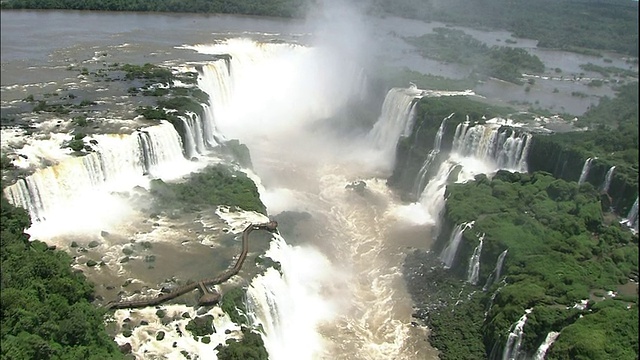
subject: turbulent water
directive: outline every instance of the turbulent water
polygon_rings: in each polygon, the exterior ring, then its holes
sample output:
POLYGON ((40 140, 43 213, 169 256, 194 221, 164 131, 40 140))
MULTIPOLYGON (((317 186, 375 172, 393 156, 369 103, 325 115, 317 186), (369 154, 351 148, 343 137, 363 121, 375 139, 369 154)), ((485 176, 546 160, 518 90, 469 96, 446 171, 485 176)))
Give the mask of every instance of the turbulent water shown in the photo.
MULTIPOLYGON (((202 117, 192 114, 181 119, 186 130, 182 138, 169 123, 152 126, 129 125, 132 130, 117 134, 95 134, 85 140, 95 151, 81 158, 61 153, 53 166, 40 166, 30 175, 4 190, 10 201, 29 210, 35 222, 28 232, 33 236, 66 249, 78 242, 76 268, 82 269, 98 286, 99 297, 108 300, 137 293, 153 297, 158 283, 169 284, 176 279, 201 278, 226 267, 234 252, 221 246, 222 242, 236 241, 245 224, 267 220, 261 215, 220 210, 216 213, 153 215, 147 193, 150 180, 180 181, 183 176, 220 160, 215 154, 216 146, 228 139, 238 139, 250 148, 254 171, 246 170, 257 183, 261 197, 272 216, 284 211, 304 212, 311 215, 297 233, 274 237, 266 254, 281 264, 282 273, 272 269, 249 281, 248 300, 251 318, 262 325, 262 336, 271 359, 434 359, 437 353, 426 343, 427 329, 411 324, 412 304, 402 279, 401 268, 406 247, 426 247, 429 227, 413 223, 385 182, 393 165, 395 143, 411 128, 413 100, 428 93, 416 88, 391 89, 370 129, 348 138, 337 134, 332 119, 353 102, 361 101, 367 97, 367 78, 357 59, 340 57, 335 47, 320 43, 313 47, 283 42, 260 42, 243 36, 195 44, 182 44, 177 49, 199 54, 198 61, 173 62, 179 71, 198 71, 198 86, 211 97, 202 117), (347 188, 355 180, 367 183, 363 192, 347 188), (216 55, 231 54, 230 61, 218 59, 216 55), (105 265, 86 267, 90 259, 105 265), (155 263, 148 263, 150 254, 156 258, 155 263)), ((180 313, 195 314, 196 308, 167 307, 172 321, 161 321, 151 309, 116 311, 115 320, 121 326, 127 318, 136 326, 132 337, 116 336, 118 344, 130 343, 137 358, 172 357, 177 353, 170 343, 177 340, 180 348, 200 358, 211 356, 216 345, 238 335, 236 326, 221 318, 216 327, 230 330, 228 336, 219 336, 207 345, 181 336, 187 321, 180 318, 180 313), (152 340, 158 331, 166 332, 166 341, 152 340)), ((58 145, 69 137, 26 140, 27 146, 58 145)), ((41 158, 53 162, 56 154, 44 152, 41 158)))

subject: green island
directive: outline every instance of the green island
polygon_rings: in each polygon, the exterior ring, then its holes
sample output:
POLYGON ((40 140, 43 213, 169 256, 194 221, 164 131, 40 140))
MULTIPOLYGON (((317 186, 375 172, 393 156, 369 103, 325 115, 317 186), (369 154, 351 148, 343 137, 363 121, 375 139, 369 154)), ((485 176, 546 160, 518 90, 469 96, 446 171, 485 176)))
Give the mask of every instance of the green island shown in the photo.
POLYGON ((444 2, 433 0, 424 1, 418 0, 375 0, 372 12, 382 14, 393 14, 406 18, 428 21, 437 21, 462 26, 485 29, 498 29, 510 31, 518 38, 524 38, 538 40, 537 47, 558 49, 600 56, 602 51, 612 51, 638 57, 638 3, 634 1, 619 0, 587 1, 562 0, 520 1, 488 0, 473 2, 454 0, 444 2))
POLYGON ((471 66, 476 75, 472 74, 472 78, 480 76, 491 77, 518 84, 523 84, 521 77, 523 72, 534 73, 542 73, 545 68, 543 63, 537 56, 529 54, 525 49, 495 46, 491 47, 460 30, 445 28, 435 28, 432 33, 405 39, 410 43, 416 46, 422 55, 440 61, 466 65, 471 66))

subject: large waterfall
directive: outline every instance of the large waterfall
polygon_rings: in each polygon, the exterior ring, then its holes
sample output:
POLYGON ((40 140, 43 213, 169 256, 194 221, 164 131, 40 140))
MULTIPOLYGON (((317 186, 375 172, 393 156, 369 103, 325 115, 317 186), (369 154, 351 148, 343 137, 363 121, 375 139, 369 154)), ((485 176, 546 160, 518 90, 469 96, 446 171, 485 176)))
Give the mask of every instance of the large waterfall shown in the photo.
POLYGON ((60 215, 75 206, 89 206, 95 192, 103 192, 127 190, 137 185, 145 185, 144 175, 155 177, 171 177, 185 173, 194 167, 186 161, 180 137, 173 126, 166 121, 158 125, 140 129, 130 135, 96 135, 89 142, 95 150, 85 156, 69 158, 55 165, 37 170, 27 177, 4 189, 5 195, 12 204, 28 209, 34 222, 44 221, 53 215, 60 215), (74 205, 79 199, 84 201, 79 204, 74 205))
POLYGON ((427 175, 431 165, 437 156, 440 152, 441 148, 441 143, 444 132, 446 120, 450 119, 454 115, 453 113, 442 120, 435 137, 434 142, 433 149, 429 153, 418 173, 418 175, 414 184, 414 188, 413 192, 414 196, 419 197, 426 183, 427 175))
POLYGON ((187 47, 217 57, 225 54, 230 76, 229 87, 218 88, 216 78, 226 76, 224 68, 215 69, 210 65, 204 65, 198 82, 213 99, 217 91, 229 94, 226 104, 214 112, 215 124, 224 138, 236 138, 249 147, 255 170, 261 181, 261 198, 272 216, 284 211, 305 213, 311 216, 295 234, 286 233, 272 241, 267 255, 281 264, 281 270, 270 269, 251 280, 247 294, 249 315, 253 322, 261 325, 261 334, 271 359, 390 359, 430 358, 430 349, 414 339, 421 339, 422 329, 411 326, 411 302, 404 292, 402 276, 398 266, 402 260, 402 249, 396 246, 397 235, 390 231, 392 208, 399 206, 383 180, 374 177, 391 169, 397 140, 410 131, 414 99, 423 93, 417 89, 392 89, 387 95, 378 121, 369 134, 356 139, 337 140, 333 130, 320 124, 351 100, 358 101, 365 92, 363 71, 343 59, 336 59, 332 51, 278 43, 257 44, 247 40, 235 39, 214 44, 187 47), (344 187, 355 180, 365 180, 366 186, 363 195, 344 187), (377 154, 372 165, 370 154, 377 154))
MULTIPOLYGON (((440 164, 437 172, 428 182, 421 195, 419 201, 426 213, 426 222, 438 224, 445 201, 444 196, 447 183, 469 181, 479 174, 490 174, 500 169, 523 172, 527 171, 527 158, 532 136, 527 133, 520 133, 512 129, 503 127, 496 123, 477 124, 473 127, 468 120, 457 125, 452 143, 452 150, 444 161, 440 164), (456 176, 452 176, 455 172, 456 176)), ((422 174, 417 177, 421 178, 422 174)))
POLYGON ((414 109, 416 102, 415 100, 421 97, 422 91, 414 87, 408 89, 402 88, 394 88, 389 91, 384 101, 380 117, 369 134, 369 139, 380 152, 382 157, 391 162, 395 157, 394 151, 398 140, 401 136, 408 136, 411 132, 415 116, 414 109))
POLYGON ((511 328, 503 351, 502 360, 517 360, 521 354, 520 355, 520 350, 522 343, 524 332, 524 327, 526 323, 528 314, 531 314, 532 309, 527 309, 524 314, 517 322, 513 324, 511 328))

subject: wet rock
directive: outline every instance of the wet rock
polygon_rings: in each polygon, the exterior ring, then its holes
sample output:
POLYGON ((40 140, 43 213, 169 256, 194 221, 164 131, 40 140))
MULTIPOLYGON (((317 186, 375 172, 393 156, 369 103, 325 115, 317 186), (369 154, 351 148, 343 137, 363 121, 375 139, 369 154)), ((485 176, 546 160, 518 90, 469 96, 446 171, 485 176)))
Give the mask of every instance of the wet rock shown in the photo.
POLYGON ((101 231, 101 235, 102 237, 106 237, 110 235, 110 233, 106 231, 101 231))
POLYGON ((91 260, 91 259, 87 261, 86 264, 89 267, 93 267, 97 265, 97 262, 93 260, 91 260))
POLYGON ((130 343, 126 343, 124 344, 119 346, 119 350, 124 354, 130 354, 132 351, 132 347, 130 343))
POLYGON ((94 240, 95 241, 91 241, 88 245, 89 248, 94 248, 100 245, 100 243, 99 242, 94 240))
POLYGON ((130 255, 134 253, 133 249, 129 247, 126 247, 122 249, 122 252, 126 255, 130 255))
POLYGON ((76 241, 72 241, 72 243, 70 245, 71 248, 77 248, 78 246, 77 242, 76 241))
POLYGON ((361 181, 355 181, 350 183, 345 186, 346 189, 348 189, 352 190, 361 195, 364 194, 367 185, 366 182, 359 180, 361 181))
POLYGON ((165 332, 163 331, 158 331, 157 336, 156 334, 156 339, 157 341, 161 341, 163 340, 165 336, 165 332))

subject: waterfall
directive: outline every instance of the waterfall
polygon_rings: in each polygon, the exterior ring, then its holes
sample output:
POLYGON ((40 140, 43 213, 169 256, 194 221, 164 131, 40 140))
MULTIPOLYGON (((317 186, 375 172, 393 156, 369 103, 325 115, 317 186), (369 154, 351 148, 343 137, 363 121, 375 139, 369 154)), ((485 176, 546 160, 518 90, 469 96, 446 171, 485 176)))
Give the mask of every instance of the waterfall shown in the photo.
POLYGON ((247 305, 248 316, 255 325, 261 325, 262 337, 270 359, 312 359, 324 350, 324 341, 316 329, 319 323, 332 318, 333 312, 330 302, 321 300, 317 293, 333 281, 337 275, 330 270, 332 267, 328 259, 317 250, 310 247, 295 247, 290 245, 280 236, 275 234, 265 255, 280 263, 281 271, 271 268, 253 279, 247 291, 247 305), (329 271, 316 271, 322 268, 329 271))
POLYGON ((479 244, 475 248, 469 262, 469 266, 467 274, 467 282, 472 283, 470 284, 476 285, 478 281, 479 276, 480 264, 480 258, 482 250, 483 242, 485 234, 483 233, 479 239, 479 244))
POLYGON ((533 360, 544 360, 545 358, 546 353, 550 347, 557 338, 559 336, 560 332, 551 331, 547 335, 545 339, 541 345, 539 347, 533 357, 533 360))
POLYGON ((601 192, 606 193, 608 193, 612 178, 615 168, 615 166, 612 166, 607 172, 605 176, 605 180, 601 188, 601 192))
POLYGON ((452 142, 452 151, 441 164, 435 176, 428 181, 419 198, 420 203, 428 215, 430 223, 437 223, 445 204, 444 197, 447 183, 451 181, 462 182, 472 180, 477 174, 489 174, 501 169, 526 172, 527 168, 526 160, 530 146, 532 135, 525 133, 517 133, 511 129, 492 123, 470 127, 470 122, 468 120, 457 125, 452 142), (457 171, 455 178, 451 177, 457 171))
POLYGON ((532 309, 525 309, 525 314, 515 323, 512 326, 509 334, 503 351, 502 360, 517 360, 520 354, 520 350, 524 333, 524 327, 526 323, 528 314, 531 314, 532 309))
POLYGON ((179 118, 183 123, 185 130, 184 140, 185 153, 189 159, 199 154, 204 154, 206 151, 205 138, 204 134, 205 128, 202 118, 198 114, 189 112, 186 116, 179 116, 179 118))
POLYGON ((368 141, 372 143, 376 149, 382 151, 382 156, 392 159, 395 157, 395 150, 398 139, 403 136, 408 136, 411 132, 415 115, 414 109, 416 102, 415 100, 420 98, 422 92, 414 88, 392 88, 387 94, 383 103, 380 117, 368 135, 368 141))
POLYGON ((64 209, 66 204, 73 198, 79 198, 88 191, 97 190, 108 190, 129 189, 138 184, 143 175, 159 176, 176 169, 171 165, 184 160, 183 149, 179 135, 170 123, 164 121, 159 125, 140 129, 130 135, 94 135, 96 151, 80 157, 72 157, 52 166, 36 170, 34 173, 5 188, 4 193, 11 204, 27 209, 34 222, 46 220, 48 216, 64 209))
POLYGON ((232 96, 232 84, 228 62, 224 59, 220 59, 208 63, 202 66, 202 72, 198 77, 198 87, 209 95, 209 104, 203 104, 203 108, 204 118, 197 124, 201 134, 203 134, 204 141, 208 146, 213 147, 223 141, 224 137, 218 129, 217 123, 224 120, 228 116, 230 103, 232 96))
POLYGON ((502 280, 501 284, 492 295, 490 299, 489 305, 487 308, 487 309, 484 314, 484 321, 486 321, 488 315, 494 303, 494 301, 497 295, 502 289, 505 285, 506 287, 506 281, 502 280))
POLYGON ((633 230, 636 234, 638 231, 638 197, 637 197, 629 212, 627 216, 621 223, 627 226, 633 230))
POLYGON ((469 128, 470 121, 466 121, 457 125, 452 150, 462 156, 469 157, 474 157, 484 161, 489 162, 498 169, 505 169, 526 172, 527 168, 526 160, 530 146, 532 136, 527 133, 520 133, 508 128, 503 128, 495 124, 476 125, 469 128))
POLYGON ((468 223, 462 223, 456 226, 452 232, 450 239, 447 245, 443 250, 439 258, 443 263, 445 268, 451 268, 455 259, 455 256, 463 235, 464 231, 468 229, 473 227, 475 221, 472 221, 468 223))
POLYGON ((493 271, 488 278, 486 283, 483 287, 483 291, 487 291, 493 284, 493 282, 497 281, 500 279, 502 267, 506 256, 508 251, 508 249, 506 249, 499 255, 496 264, 496 266, 493 271))
POLYGON ((579 186, 580 185, 583 184, 586 180, 590 170, 591 164, 593 159, 591 158, 587 158, 583 166, 580 177, 578 181, 579 186))
POLYGON ((441 142, 444 132, 445 121, 449 119, 455 114, 453 113, 442 120, 435 137, 434 142, 433 149, 429 153, 418 173, 416 180, 414 184, 414 189, 413 194, 417 197, 419 197, 425 185, 426 177, 431 164, 436 157, 439 153, 441 148, 441 142))

